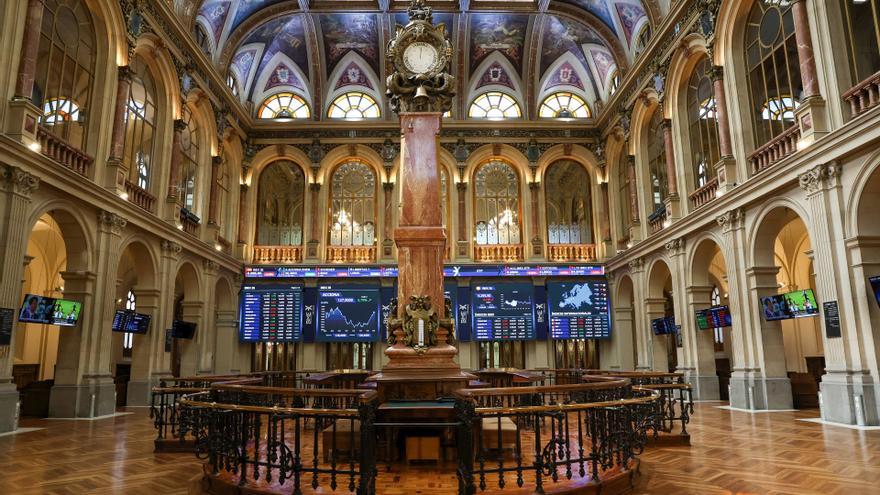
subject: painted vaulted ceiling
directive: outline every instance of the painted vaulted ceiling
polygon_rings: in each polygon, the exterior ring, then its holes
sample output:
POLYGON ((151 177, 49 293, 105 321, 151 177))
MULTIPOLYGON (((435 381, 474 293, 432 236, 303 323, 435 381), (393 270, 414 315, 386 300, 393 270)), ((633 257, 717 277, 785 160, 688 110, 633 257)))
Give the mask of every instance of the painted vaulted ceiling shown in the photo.
MULTIPOLYGON (((459 81, 457 113, 463 114, 471 99, 486 91, 503 91, 518 101, 526 116, 534 116, 544 96, 559 91, 569 91, 583 98, 595 112, 610 95, 615 77, 631 66, 669 3, 663 0, 512 0, 505 2, 483 0, 427 1, 435 9, 434 23, 444 22, 456 52, 453 74, 459 81)), ((331 100, 348 91, 362 91, 383 102, 385 70, 384 48, 397 23, 407 23, 405 0, 174 0, 179 14, 223 76, 233 77, 241 101, 258 106, 265 98, 279 92, 294 92, 310 105, 313 115, 325 115, 331 100)))

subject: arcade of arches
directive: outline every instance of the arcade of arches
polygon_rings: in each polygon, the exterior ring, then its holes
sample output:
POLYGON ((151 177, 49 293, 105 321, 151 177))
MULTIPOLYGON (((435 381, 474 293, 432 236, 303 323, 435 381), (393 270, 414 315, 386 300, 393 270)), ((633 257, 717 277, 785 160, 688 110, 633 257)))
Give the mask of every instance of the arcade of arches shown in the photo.
MULTIPOLYGON (((445 238, 446 287, 459 325, 456 362, 465 370, 506 369, 676 373, 697 400, 751 413, 797 409, 838 428, 880 425, 880 0, 566 0, 429 2, 455 48, 450 66, 456 93, 438 136, 439 208, 445 238), (553 284, 580 281, 607 288, 610 338, 564 338, 551 331, 553 284), (471 303, 478 285, 527 287, 534 298, 532 335, 502 340, 478 337, 471 303), (700 325, 708 308, 725 309, 727 321, 700 325), (505 268, 525 265, 542 269, 505 277, 505 268)), ((384 334, 362 339, 324 339, 315 328, 325 309, 308 301, 324 287, 377 290, 384 308, 398 281, 382 269, 397 266, 402 174, 399 122, 385 93, 386 44, 407 17, 407 2, 236 0, 10 0, 0 7, 0 120, 0 435, 36 418, 98 418, 154 401, 153 388, 175 377, 276 372, 379 371, 388 361, 384 334), (247 342, 242 337, 241 297, 256 284, 294 284, 302 297, 296 339, 247 342), (73 326, 26 319, 32 297, 77 302, 73 326), (119 314, 146 316, 147 333, 113 331, 119 314), (196 329, 189 339, 176 332, 183 321, 196 329)))

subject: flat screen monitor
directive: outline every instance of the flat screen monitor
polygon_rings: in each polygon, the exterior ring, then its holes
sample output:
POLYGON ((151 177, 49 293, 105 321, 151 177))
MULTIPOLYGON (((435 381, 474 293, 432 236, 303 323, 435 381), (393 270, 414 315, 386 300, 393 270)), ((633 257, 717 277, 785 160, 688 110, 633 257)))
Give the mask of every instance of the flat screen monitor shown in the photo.
POLYGON ((497 284, 479 284, 472 287, 473 332, 476 341, 515 340, 531 340, 536 339, 534 311, 534 287, 530 284, 505 283, 497 284))
POLYGON ((319 314, 316 342, 363 342, 378 341, 380 334, 380 326, 382 322, 380 315, 381 303, 380 290, 376 288, 341 287, 321 286, 319 290, 318 297, 319 314))
POLYGON ((301 286, 290 284, 267 284, 263 285, 246 285, 242 287, 241 304, 241 311, 240 338, 241 342, 285 342, 300 341, 302 333, 302 318, 303 290, 301 286))
POLYGON ((611 335, 611 328, 608 289, 606 281, 579 281, 577 282, 549 282, 547 286, 551 339, 608 339, 611 335))
POLYGON ((25 323, 52 324, 52 316, 55 304, 55 299, 31 294, 26 294, 20 310, 18 320, 25 323))
POLYGON ((794 318, 818 316, 818 305, 814 293, 811 289, 804 289, 782 294, 764 297, 761 300, 761 307, 765 320, 770 321, 784 320, 794 318))
POLYGON ((188 322, 180 320, 174 320, 172 324, 172 337, 179 339, 193 339, 197 326, 197 324, 193 322, 188 322))
POLYGON ((151 315, 138 313, 132 310, 117 310, 114 316, 112 327, 112 331, 119 332, 141 334, 146 334, 149 329, 151 321, 151 315))
POLYGON ((653 333, 656 335, 665 335, 672 334, 676 333, 677 327, 674 317, 665 317, 661 318, 655 319, 651 321, 653 333))
POLYGON ((880 276, 876 276, 868 278, 870 283, 876 300, 879 306, 880 304, 880 276))
POLYGON ((719 305, 706 309, 696 311, 696 320, 698 329, 703 330, 707 330, 717 328, 730 327, 732 323, 728 305, 719 305))
POLYGON ((54 304, 52 318, 52 322, 54 325, 70 327, 76 326, 81 312, 82 306, 80 302, 62 299, 55 299, 54 304))

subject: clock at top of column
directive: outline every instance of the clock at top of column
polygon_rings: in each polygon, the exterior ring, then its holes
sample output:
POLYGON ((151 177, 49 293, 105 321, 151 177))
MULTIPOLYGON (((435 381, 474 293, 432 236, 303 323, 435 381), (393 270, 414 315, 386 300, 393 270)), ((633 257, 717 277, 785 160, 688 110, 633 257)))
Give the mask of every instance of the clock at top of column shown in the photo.
POLYGON ((448 72, 452 55, 452 47, 447 37, 446 27, 444 23, 433 25, 432 8, 425 5, 425 0, 413 0, 408 10, 409 21, 405 26, 397 24, 395 36, 389 41, 386 52, 390 73, 386 82, 386 94, 390 100, 392 110, 397 113, 412 112, 445 112, 450 109, 455 92, 455 80, 448 72))

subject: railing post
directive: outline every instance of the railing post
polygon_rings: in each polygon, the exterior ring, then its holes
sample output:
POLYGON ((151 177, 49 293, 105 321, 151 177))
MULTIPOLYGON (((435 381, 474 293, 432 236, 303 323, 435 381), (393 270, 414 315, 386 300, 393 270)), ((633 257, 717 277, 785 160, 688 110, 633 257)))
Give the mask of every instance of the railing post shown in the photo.
POLYGON ((458 398, 455 404, 456 414, 459 424, 457 430, 458 466, 457 475, 459 483, 459 495, 473 495, 476 491, 476 487, 474 483, 473 472, 474 453, 473 449, 474 443, 474 437, 473 422, 475 418, 475 414, 473 405, 469 400, 458 398))
POLYGON ((375 430, 376 404, 376 400, 367 400, 366 402, 362 402, 359 407, 359 415, 361 435, 360 442, 360 478, 357 490, 357 495, 370 495, 375 494, 375 479, 377 475, 376 458, 376 437, 375 430))

